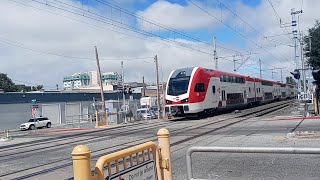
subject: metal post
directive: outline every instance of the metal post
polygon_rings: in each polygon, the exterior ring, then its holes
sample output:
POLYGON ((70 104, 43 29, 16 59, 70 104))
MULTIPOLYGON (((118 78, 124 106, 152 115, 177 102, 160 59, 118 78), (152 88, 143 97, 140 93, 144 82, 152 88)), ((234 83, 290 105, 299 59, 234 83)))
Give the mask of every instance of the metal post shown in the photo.
POLYGON ((158 121, 160 118, 160 99, 159 84, 159 76, 158 63, 157 54, 154 59, 155 60, 156 70, 157 86, 157 105, 158 117, 158 121))
POLYGON ((142 77, 143 83, 143 97, 147 96, 146 95, 146 91, 145 82, 144 76, 142 77))
POLYGON ((218 60, 216 48, 216 37, 214 36, 213 38, 214 52, 215 68, 217 71, 218 68, 218 60))
POLYGON ((123 106, 124 114, 123 112, 124 116, 124 121, 125 119, 124 123, 126 124, 127 123, 126 114, 126 108, 125 95, 124 80, 124 70, 123 61, 121 61, 122 76, 122 88, 123 92, 122 90, 123 100, 123 106))
POLYGON ((262 74, 261 63, 261 59, 259 59, 259 64, 260 74, 260 78, 262 78, 262 74))
POLYGON ((165 116, 165 94, 164 85, 163 74, 163 70, 161 65, 161 71, 162 85, 162 98, 163 96, 162 101, 162 105, 163 103, 162 108, 163 108, 162 111, 162 117, 164 120, 165 116))
POLYGON ((172 180, 172 172, 171 157, 170 142, 170 138, 169 140, 170 135, 168 130, 164 128, 160 128, 157 133, 158 139, 158 144, 160 148, 160 165, 162 170, 163 176, 165 179, 166 180, 172 180))
POLYGON ((281 83, 283 83, 283 78, 282 69, 280 69, 281 77, 281 83))
POLYGON ((103 125, 107 125, 109 124, 108 121, 106 111, 105 101, 104 97, 104 93, 102 79, 101 71, 100 67, 98 53, 96 45, 95 47, 95 51, 97 63, 98 73, 100 87, 101 95, 102 106, 104 115, 104 121, 103 125))
MULTIPOLYGON (((296 69, 299 69, 299 61, 297 59, 297 37, 298 39, 297 34, 298 36, 297 32, 296 25, 297 27, 296 14, 302 13, 302 11, 295 11, 295 8, 292 8, 291 10, 292 20, 292 24, 293 30, 292 30, 294 42, 294 58, 296 65, 296 69)), ((301 83, 299 79, 297 84, 298 86, 298 94, 300 94, 301 90, 301 83)))
POLYGON ((300 49, 301 53, 301 58, 302 68, 303 82, 304 94, 304 98, 305 100, 305 95, 307 91, 306 88, 306 73, 305 62, 303 52, 303 34, 301 33, 300 49))
POLYGON ((236 71, 236 65, 235 54, 233 57, 234 67, 234 71, 236 71))
POLYGON ((75 180, 90 180, 94 178, 91 175, 91 152, 88 146, 83 145, 79 145, 75 147, 72 152, 73 165, 74 177, 75 180))

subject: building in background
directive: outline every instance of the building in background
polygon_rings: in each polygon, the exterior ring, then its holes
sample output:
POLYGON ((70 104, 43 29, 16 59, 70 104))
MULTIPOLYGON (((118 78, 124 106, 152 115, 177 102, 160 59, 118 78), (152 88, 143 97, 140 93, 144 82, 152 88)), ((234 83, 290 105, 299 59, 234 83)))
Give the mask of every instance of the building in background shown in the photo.
POLYGON ((119 76, 118 73, 114 72, 104 72, 106 73, 102 73, 102 80, 103 84, 108 85, 117 85, 118 83, 119 76))
POLYGON ((75 74, 64 77, 63 81, 63 85, 64 89, 76 89, 81 87, 82 86, 86 86, 90 84, 90 77, 88 73, 75 73, 75 74))
MULTIPOLYGON (((88 72, 80 73, 76 73, 72 75, 66 76, 64 77, 63 82, 63 87, 66 91, 67 90, 79 89, 77 90, 85 89, 83 90, 90 89, 99 89, 99 79, 98 72, 96 71, 90 71, 88 72)), ((113 90, 113 86, 117 85, 119 77, 118 73, 116 72, 104 72, 106 73, 102 73, 102 81, 104 85, 109 87, 108 90, 113 90)))

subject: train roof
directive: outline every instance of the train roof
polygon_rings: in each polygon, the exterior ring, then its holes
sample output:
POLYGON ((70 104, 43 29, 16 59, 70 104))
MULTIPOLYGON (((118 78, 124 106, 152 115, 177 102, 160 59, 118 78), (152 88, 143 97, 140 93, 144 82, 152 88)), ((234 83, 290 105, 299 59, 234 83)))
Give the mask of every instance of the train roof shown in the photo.
POLYGON ((275 85, 288 85, 285 83, 283 83, 269 80, 258 78, 248 76, 240 74, 227 72, 218 70, 214 70, 200 67, 199 68, 204 70, 211 74, 212 76, 216 77, 220 77, 220 75, 224 75, 237 77, 241 77, 246 79, 246 81, 259 82, 270 82, 274 84, 275 85))

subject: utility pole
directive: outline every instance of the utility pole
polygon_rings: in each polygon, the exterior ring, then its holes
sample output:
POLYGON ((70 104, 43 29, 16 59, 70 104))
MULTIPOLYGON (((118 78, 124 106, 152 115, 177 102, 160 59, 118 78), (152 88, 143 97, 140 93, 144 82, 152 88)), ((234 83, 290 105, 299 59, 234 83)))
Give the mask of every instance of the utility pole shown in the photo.
POLYGON ((259 63, 260 75, 260 80, 262 78, 262 74, 261 63, 261 59, 259 59, 259 63))
POLYGON ((215 68, 217 71, 218 68, 218 60, 216 48, 216 37, 214 36, 213 38, 214 52, 215 68))
POLYGON ((144 76, 142 77, 143 85, 143 97, 147 96, 145 94, 146 89, 145 84, 144 76))
POLYGON ((123 61, 121 61, 122 76, 122 88, 123 102, 124 119, 125 121, 124 120, 125 125, 127 122, 126 113, 127 113, 126 109, 127 111, 125 99, 125 94, 124 79, 124 74, 123 61))
POLYGON ((281 83, 283 83, 283 78, 282 69, 280 69, 281 79, 281 83))
MULTIPOLYGON (((108 125, 108 119, 106 111, 106 108, 104 96, 103 84, 102 79, 101 71, 100 67, 98 53, 96 45, 95 47, 95 51, 97 63, 98 73, 100 87, 101 93, 101 98, 103 111, 104 117, 104 123, 102 124, 107 125, 108 125)), ((96 118, 97 128, 99 125, 99 120, 98 122, 99 118, 97 116, 96 118)), ((100 114, 98 113, 97 113, 98 115, 100 114)))
POLYGON ((159 76, 158 67, 158 63, 157 54, 154 59, 155 60, 156 70, 157 85, 157 107, 158 115, 158 119, 160 119, 160 99, 159 84, 159 76))

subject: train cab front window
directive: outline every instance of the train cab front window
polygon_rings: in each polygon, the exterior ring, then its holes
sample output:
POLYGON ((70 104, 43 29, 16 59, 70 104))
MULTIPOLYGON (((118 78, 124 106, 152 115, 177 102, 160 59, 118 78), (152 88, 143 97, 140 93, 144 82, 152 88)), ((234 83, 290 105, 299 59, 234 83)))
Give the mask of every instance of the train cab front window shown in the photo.
POLYGON ((176 96, 179 95, 187 93, 190 79, 189 75, 184 77, 180 77, 170 78, 168 86, 168 95, 176 96))
POLYGON ((205 92, 205 88, 204 83, 197 83, 195 87, 195 90, 193 91, 198 92, 205 92))

